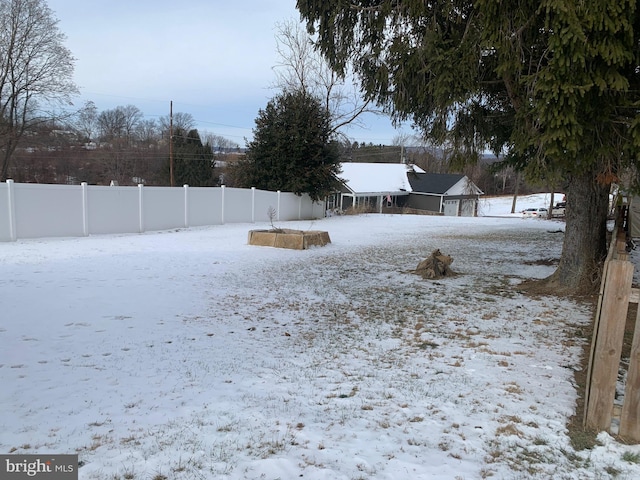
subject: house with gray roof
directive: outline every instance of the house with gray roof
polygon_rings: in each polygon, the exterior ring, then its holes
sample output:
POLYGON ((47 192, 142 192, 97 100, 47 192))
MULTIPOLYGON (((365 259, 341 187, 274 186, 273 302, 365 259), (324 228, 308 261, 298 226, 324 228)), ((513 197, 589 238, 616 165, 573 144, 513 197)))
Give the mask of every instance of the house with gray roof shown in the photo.
POLYGON ((405 205, 412 186, 408 179, 408 173, 425 173, 422 169, 414 165, 397 163, 372 163, 349 162, 341 164, 341 172, 339 176, 341 190, 328 198, 328 210, 337 210, 344 211, 348 209, 353 209, 371 211, 382 213, 383 209, 405 205))
POLYGON ((341 186, 340 191, 329 197, 327 203, 327 211, 354 209, 359 209, 381 213, 399 208, 409 208, 427 213, 460 216, 476 216, 479 197, 483 192, 464 175, 450 174, 431 174, 412 164, 366 163, 353 163, 342 163, 339 178, 341 186))

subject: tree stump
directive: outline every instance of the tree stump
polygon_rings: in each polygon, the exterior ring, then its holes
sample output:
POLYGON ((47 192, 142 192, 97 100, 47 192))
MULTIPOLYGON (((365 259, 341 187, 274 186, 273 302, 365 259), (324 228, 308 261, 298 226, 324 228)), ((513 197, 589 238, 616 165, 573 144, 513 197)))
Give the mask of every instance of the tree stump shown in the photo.
POLYGON ((453 262, 453 258, 447 255, 443 255, 439 249, 433 251, 429 257, 419 263, 419 264, 414 272, 426 279, 437 279, 445 277, 454 276, 455 274, 450 268, 451 263, 453 262))

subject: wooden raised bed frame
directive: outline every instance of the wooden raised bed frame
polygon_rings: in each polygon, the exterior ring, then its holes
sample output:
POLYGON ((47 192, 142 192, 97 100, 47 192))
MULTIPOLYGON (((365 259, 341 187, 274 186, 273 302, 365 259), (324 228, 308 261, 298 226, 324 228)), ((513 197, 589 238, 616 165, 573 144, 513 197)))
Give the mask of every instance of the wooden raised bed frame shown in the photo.
POLYGON ((322 246, 331 243, 328 232, 320 231, 306 231, 286 229, 275 229, 271 230, 250 230, 248 240, 249 245, 266 246, 302 250, 307 249, 313 246, 322 246))

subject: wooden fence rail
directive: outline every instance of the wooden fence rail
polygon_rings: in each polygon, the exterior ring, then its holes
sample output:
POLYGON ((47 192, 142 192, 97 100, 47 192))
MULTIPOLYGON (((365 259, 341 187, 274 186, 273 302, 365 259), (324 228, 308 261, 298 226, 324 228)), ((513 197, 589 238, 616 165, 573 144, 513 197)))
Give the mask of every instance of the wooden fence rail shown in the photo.
MULTIPOLYGON (((633 273, 633 265, 628 259, 626 248, 626 208, 620 210, 603 270, 600 292, 594 323, 594 329, 588 366, 584 418, 584 427, 611 433, 612 421, 618 414, 619 409, 615 407, 614 403, 629 303, 638 303, 640 291, 632 287, 633 273)), ((622 408, 619 414, 619 423, 618 435, 627 442, 640 443, 640 314, 636 320, 622 408)))

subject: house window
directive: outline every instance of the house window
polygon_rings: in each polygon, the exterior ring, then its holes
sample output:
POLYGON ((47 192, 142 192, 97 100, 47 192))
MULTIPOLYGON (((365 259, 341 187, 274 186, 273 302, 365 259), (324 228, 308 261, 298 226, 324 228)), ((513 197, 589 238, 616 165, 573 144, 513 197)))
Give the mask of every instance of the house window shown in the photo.
POLYGON ((337 206, 337 195, 334 194, 327 197, 327 209, 332 210, 336 208, 337 206))

